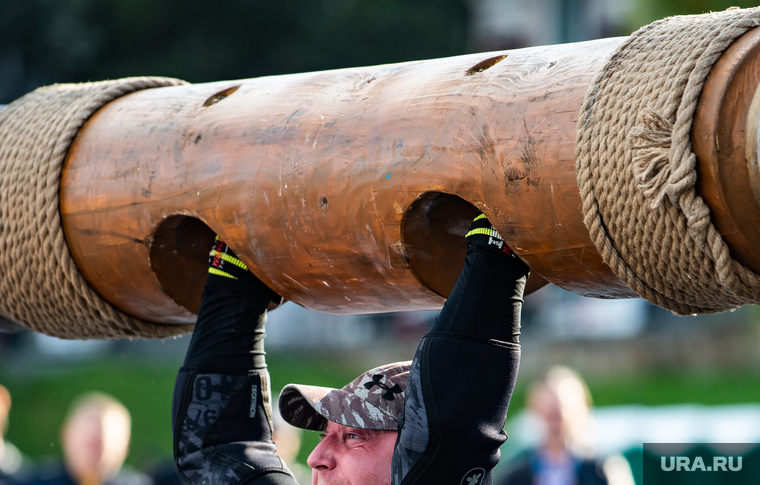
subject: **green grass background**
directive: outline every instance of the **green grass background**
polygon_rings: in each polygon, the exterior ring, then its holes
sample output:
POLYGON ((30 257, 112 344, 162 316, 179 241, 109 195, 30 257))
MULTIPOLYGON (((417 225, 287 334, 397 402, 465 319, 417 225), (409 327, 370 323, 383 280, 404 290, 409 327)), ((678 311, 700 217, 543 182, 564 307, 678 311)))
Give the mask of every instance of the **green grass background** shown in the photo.
MULTIPOLYGON (((171 405, 174 380, 181 362, 133 362, 117 357, 100 359, 72 364, 50 364, 39 366, 29 363, 10 365, 6 363, 0 364, 0 382, 10 390, 13 400, 7 438, 26 454, 36 459, 60 456, 59 429, 71 401, 81 393, 96 390, 108 393, 120 400, 129 409, 132 416, 132 444, 127 463, 139 467, 150 464, 158 459, 171 457, 171 405)), ((310 357, 292 358, 285 356, 276 357, 270 354, 269 361, 273 389, 277 390, 292 382, 341 387, 365 369, 361 363, 331 358, 310 357)), ((305 458, 318 439, 317 434, 308 432, 304 435, 305 443, 300 457, 305 464, 305 458)))
MULTIPOLYGON (((0 364, 0 380, 12 393, 13 401, 7 438, 27 454, 36 459, 61 456, 58 433, 69 403, 80 393, 92 390, 107 392, 122 401, 132 413, 133 425, 132 448, 127 462, 139 468, 160 459, 171 459, 171 402, 174 379, 180 361, 134 362, 122 357, 108 357, 72 364, 0 364)), ((725 371, 709 373, 658 372, 638 375, 590 377, 588 383, 597 406, 628 404, 660 405, 681 403, 730 404, 760 401, 760 371, 725 371)), ((268 357, 273 387, 276 391, 291 382, 340 387, 374 364, 359 358, 311 355, 291 356, 270 353, 268 357)), ((523 406, 527 377, 520 376, 510 410, 512 415, 523 406)), ((309 452, 318 440, 317 433, 306 432, 299 460, 304 463, 309 452)))

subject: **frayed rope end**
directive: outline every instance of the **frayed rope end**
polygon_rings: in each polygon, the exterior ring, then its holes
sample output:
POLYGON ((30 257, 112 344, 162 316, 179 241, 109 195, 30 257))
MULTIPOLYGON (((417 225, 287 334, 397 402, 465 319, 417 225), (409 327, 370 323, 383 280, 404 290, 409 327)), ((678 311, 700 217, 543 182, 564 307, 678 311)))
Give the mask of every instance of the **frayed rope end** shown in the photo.
POLYGON ((667 189, 671 171, 669 154, 671 149, 673 124, 649 106, 643 113, 642 125, 633 128, 629 135, 632 154, 633 172, 639 188, 650 202, 650 208, 657 209, 668 195, 667 189))

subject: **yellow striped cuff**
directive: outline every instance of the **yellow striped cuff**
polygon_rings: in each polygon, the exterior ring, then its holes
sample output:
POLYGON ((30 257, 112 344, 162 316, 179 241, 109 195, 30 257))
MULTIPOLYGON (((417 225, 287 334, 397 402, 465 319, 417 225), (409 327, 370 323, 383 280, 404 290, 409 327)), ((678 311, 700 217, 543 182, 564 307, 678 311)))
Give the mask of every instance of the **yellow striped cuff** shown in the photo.
POLYGON ((487 218, 486 217, 486 215, 482 213, 481 214, 474 218, 473 221, 474 222, 479 220, 487 218))
POLYGON ((466 237, 470 237, 470 236, 479 234, 497 238, 502 239, 498 232, 494 229, 484 228, 476 228, 469 231, 466 235, 466 237))
POLYGON ((247 271, 248 269, 246 265, 242 261, 237 258, 225 253, 220 252, 213 249, 210 254, 212 256, 220 256, 223 260, 241 268, 247 271))
POLYGON ((229 278, 236 280, 238 279, 238 278, 228 273, 213 267, 209 267, 208 272, 209 270, 209 274, 212 274, 229 278))

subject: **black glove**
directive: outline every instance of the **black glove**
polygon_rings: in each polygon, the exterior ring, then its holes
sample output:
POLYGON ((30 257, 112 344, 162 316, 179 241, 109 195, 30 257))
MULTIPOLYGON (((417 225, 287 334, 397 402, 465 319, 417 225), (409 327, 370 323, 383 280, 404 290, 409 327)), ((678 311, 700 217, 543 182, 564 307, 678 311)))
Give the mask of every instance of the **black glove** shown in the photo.
POLYGON ((523 293, 530 269, 512 250, 505 242, 483 214, 479 213, 473 222, 467 235, 468 248, 465 264, 454 290, 438 318, 431 332, 453 332, 480 338, 505 342, 519 343, 520 327, 520 315, 523 302, 523 293))
POLYGON ((209 257, 209 273, 203 296, 197 322, 185 361, 185 367, 201 367, 207 369, 215 369, 231 372, 237 370, 266 369, 264 346, 266 311, 271 301, 280 297, 257 278, 223 241, 217 238, 209 257))

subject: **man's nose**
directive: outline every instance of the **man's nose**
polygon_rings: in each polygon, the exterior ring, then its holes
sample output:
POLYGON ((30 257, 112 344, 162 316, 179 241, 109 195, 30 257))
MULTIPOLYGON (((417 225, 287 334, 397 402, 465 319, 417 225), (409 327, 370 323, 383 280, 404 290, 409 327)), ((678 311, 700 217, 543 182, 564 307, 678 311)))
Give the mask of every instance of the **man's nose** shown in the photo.
POLYGON ((320 442, 313 450, 310 454, 307 460, 307 464, 313 469, 318 470, 329 470, 334 468, 336 464, 329 440, 325 439, 320 442))

